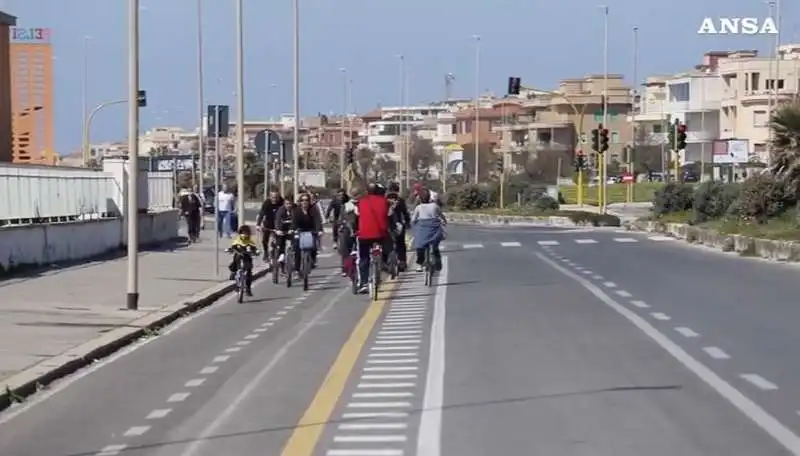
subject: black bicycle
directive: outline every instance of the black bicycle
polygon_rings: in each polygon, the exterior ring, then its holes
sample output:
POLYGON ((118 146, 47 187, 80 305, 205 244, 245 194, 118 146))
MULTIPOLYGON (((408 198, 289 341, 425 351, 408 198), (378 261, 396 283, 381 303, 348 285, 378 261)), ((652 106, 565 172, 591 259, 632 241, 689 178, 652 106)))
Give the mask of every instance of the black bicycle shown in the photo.
POLYGON ((290 231, 286 232, 278 232, 279 234, 284 236, 284 270, 286 277, 286 284, 287 288, 291 287, 292 283, 294 268, 294 231, 290 231))
MULTIPOLYGON (((301 235, 312 236, 314 235, 309 232, 304 232, 297 235, 298 242, 301 252, 299 270, 299 274, 303 284, 303 290, 306 291, 309 289, 309 279, 313 263, 312 254, 313 249, 307 245, 303 245, 304 243, 301 239, 301 235)), ((311 245, 316 245, 316 239, 314 239, 311 245)))
POLYGON ((372 245, 370 257, 368 285, 371 297, 373 301, 377 301, 381 279, 382 261, 382 257, 383 253, 381 245, 377 243, 372 245))
POLYGON ((279 283, 281 271, 280 272, 279 256, 276 237, 273 232, 273 235, 270 240, 268 256, 270 264, 272 276, 272 280, 275 285, 279 283))
POLYGON ((391 279, 394 280, 399 274, 399 258, 396 249, 397 242, 397 238, 398 234, 392 234, 391 239, 391 249, 387 257, 387 268, 391 279))

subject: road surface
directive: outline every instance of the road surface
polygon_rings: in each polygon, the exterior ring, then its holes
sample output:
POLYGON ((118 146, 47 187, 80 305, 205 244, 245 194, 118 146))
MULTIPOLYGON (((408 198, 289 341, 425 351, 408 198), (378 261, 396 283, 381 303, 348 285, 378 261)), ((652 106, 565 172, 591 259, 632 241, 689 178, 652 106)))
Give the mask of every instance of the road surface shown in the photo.
POLYGON ((314 290, 307 292, 260 283, 254 300, 244 304, 224 303, 184 321, 113 360, 52 387, 27 405, 0 416, 0 454, 14 456, 134 455, 139 456, 274 455, 291 456, 483 456, 487 455, 698 456, 766 456, 800 454, 800 401, 794 324, 800 315, 791 299, 799 291, 794 268, 697 250, 674 242, 605 230, 583 231, 472 227, 450 227, 444 265, 435 287, 424 287, 420 275, 408 274, 376 303, 351 295, 326 258, 315 273, 314 290))

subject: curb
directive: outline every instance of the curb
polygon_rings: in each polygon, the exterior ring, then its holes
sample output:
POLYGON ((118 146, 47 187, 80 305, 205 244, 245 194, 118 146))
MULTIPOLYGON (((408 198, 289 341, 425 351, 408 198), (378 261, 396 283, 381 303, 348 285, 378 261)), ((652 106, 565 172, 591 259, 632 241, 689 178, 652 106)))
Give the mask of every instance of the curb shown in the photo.
POLYGON ((569 228, 577 226, 572 220, 567 217, 559 216, 510 216, 486 214, 477 213, 473 214, 467 214, 451 212, 446 212, 445 215, 449 224, 464 225, 514 226, 529 227, 564 227, 569 228))
MULTIPOLYGON (((0 412, 34 394, 54 382, 115 353, 121 349, 137 341, 149 332, 163 328, 181 318, 214 304, 235 289, 235 283, 223 283, 201 292, 179 302, 153 311, 123 326, 68 350, 61 354, 37 364, 7 379, 0 394, 0 412)), ((265 266, 253 270, 253 281, 264 277, 268 272, 265 266)))

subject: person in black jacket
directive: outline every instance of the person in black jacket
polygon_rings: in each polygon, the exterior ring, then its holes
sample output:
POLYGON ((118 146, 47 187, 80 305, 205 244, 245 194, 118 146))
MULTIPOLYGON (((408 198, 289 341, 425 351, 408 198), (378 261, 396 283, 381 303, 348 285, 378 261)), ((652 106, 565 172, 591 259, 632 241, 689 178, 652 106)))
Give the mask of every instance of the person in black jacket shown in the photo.
POLYGON ((391 228, 395 234, 395 242, 394 247, 398 258, 399 268, 402 272, 406 268, 407 258, 406 231, 410 226, 411 217, 405 199, 400 196, 400 189, 398 183, 392 183, 389 187, 387 197, 391 204, 390 215, 391 228))
POLYGON ((267 199, 263 203, 257 217, 256 228, 262 231, 262 250, 265 262, 269 259, 269 247, 270 241, 273 236, 276 229, 275 223, 277 211, 283 204, 283 200, 278 192, 272 191, 267 199))
POLYGON ((334 249, 338 249, 339 224, 343 211, 344 205, 350 200, 344 189, 339 189, 337 193, 327 208, 325 215, 325 219, 332 223, 332 238, 334 249))
POLYGON ((188 238, 190 242, 196 242, 199 238, 200 230, 202 223, 202 213, 203 203, 199 195, 188 188, 182 188, 179 194, 179 203, 182 216, 185 218, 187 225, 188 238))

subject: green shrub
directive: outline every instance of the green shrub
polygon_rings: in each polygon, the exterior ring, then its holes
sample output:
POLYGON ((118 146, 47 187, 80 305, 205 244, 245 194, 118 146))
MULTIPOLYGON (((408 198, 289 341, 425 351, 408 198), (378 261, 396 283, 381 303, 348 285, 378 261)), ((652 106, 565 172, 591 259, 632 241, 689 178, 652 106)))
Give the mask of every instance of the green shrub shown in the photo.
POLYGON ((578 225, 605 226, 609 226, 616 227, 621 226, 621 220, 616 216, 609 214, 600 214, 592 212, 582 211, 574 211, 569 213, 569 217, 572 222, 578 225))
POLYGON ((557 211, 559 208, 559 202, 554 199, 548 195, 540 195, 534 202, 534 207, 538 210, 543 212, 550 211, 557 211))
POLYGON ((744 181, 738 196, 729 209, 730 214, 743 220, 754 221, 765 224, 768 218, 778 216, 794 206, 796 202, 795 196, 788 191, 785 185, 769 174, 757 174, 744 181))
POLYGON ((447 207, 459 210, 475 210, 484 208, 490 206, 490 194, 488 190, 481 186, 472 184, 468 184, 463 186, 455 188, 447 192, 444 198, 444 202, 447 207))
POLYGON ((696 187, 693 198, 694 222, 701 223, 712 219, 716 219, 725 215, 731 206, 738 197, 741 190, 741 185, 735 184, 709 181, 703 183, 696 187))
POLYGON ((692 209, 693 197, 693 188, 690 184, 676 183, 670 183, 656 190, 653 199, 653 212, 658 215, 662 215, 677 212, 687 211, 692 209))

